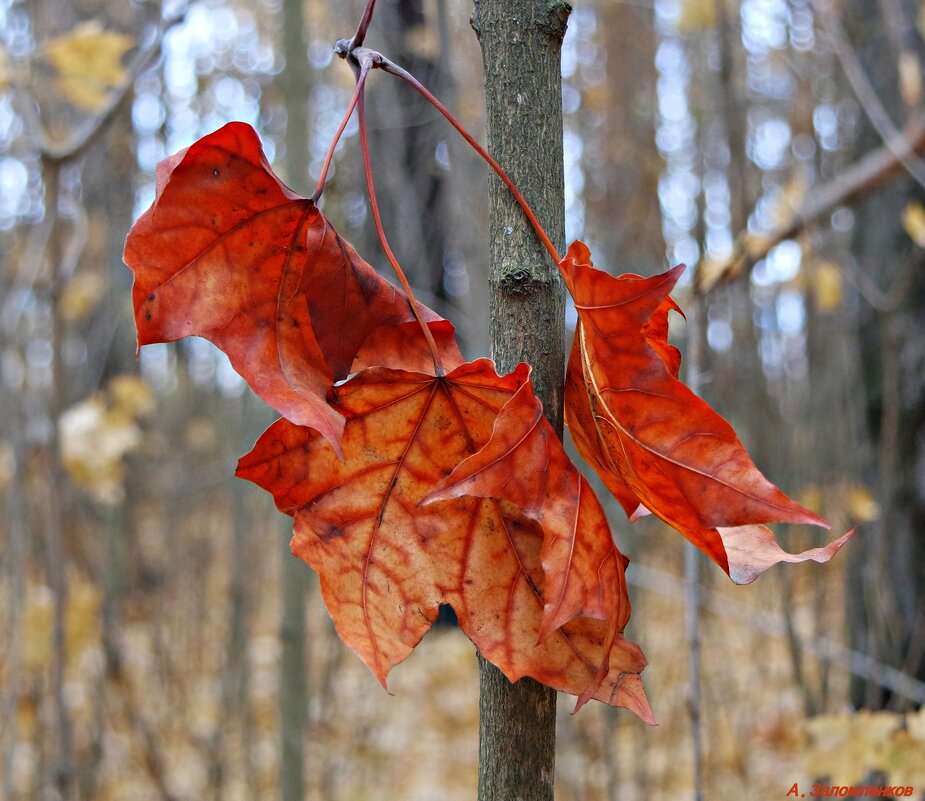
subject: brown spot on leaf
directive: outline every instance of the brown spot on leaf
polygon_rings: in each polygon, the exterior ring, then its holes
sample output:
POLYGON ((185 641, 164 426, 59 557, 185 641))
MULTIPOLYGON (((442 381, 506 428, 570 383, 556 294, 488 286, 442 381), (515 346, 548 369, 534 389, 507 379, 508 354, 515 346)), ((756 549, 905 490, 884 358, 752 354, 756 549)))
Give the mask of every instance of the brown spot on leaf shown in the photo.
POLYGON ((345 534, 345 529, 337 526, 333 524, 329 524, 324 530, 318 532, 318 535, 321 540, 326 543, 339 538, 345 534))

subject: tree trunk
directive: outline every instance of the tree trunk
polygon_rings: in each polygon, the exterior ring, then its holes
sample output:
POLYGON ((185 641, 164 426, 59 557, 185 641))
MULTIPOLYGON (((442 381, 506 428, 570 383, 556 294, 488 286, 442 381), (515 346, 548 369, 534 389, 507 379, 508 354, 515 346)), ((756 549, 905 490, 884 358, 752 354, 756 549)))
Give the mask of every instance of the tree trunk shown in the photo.
MULTIPOLYGON (((305 795, 305 736, 308 723, 308 674, 306 656, 306 605, 311 574, 303 563, 292 555, 287 545, 282 551, 282 609, 280 625, 281 646, 279 699, 280 731, 279 794, 281 801, 302 801, 305 795)), ((286 154, 284 164, 285 179, 294 186, 302 190, 307 182, 309 150, 308 109, 309 89, 308 78, 310 74, 306 57, 304 6, 302 0, 285 0, 283 7, 283 50, 286 60, 286 68, 280 77, 287 110, 286 154)))
MULTIPOLYGON (((873 434, 872 463, 877 484, 880 517, 851 550, 853 558, 849 598, 852 646, 919 679, 925 675, 925 547, 921 533, 925 510, 925 491, 920 480, 925 439, 925 407, 921 371, 912 366, 922 364, 921 320, 925 306, 925 283, 921 254, 901 225, 903 211, 911 201, 922 202, 922 190, 909 177, 892 185, 857 207, 852 252, 880 294, 868 292, 862 310, 860 337, 866 382, 871 389, 867 401, 867 418, 873 434)), ((891 37, 884 6, 852 0, 844 5, 842 21, 878 98, 894 124, 901 129, 908 115, 900 91, 894 50, 882 44, 891 37)), ((854 704, 869 708, 900 707, 907 702, 892 696, 875 683, 855 680, 852 690, 854 704)), ((880 143, 866 117, 862 116, 857 146, 859 153, 880 143)), ((921 62, 922 47, 915 31, 914 12, 904 3, 906 33, 921 62)))
MULTIPOLYGON (((560 50, 571 6, 551 0, 479 0, 471 21, 482 46, 485 75, 489 150, 518 185, 557 247, 563 248, 564 217, 560 50)), ((524 360, 533 366, 532 381, 551 423, 561 435, 564 370, 564 298, 557 271, 521 211, 500 181, 492 176, 489 189, 490 241, 490 352, 502 374, 524 360)), ((554 788, 556 692, 528 678, 513 684, 495 667, 480 658, 480 714, 479 801, 552 801, 554 788)))
MULTIPOLYGON (((396 81, 378 81, 375 91, 368 92, 367 106, 372 124, 369 132, 374 166, 383 186, 409 186, 409 191, 398 194, 384 192, 379 200, 384 226, 400 263, 408 266, 408 275, 421 301, 448 315, 447 303, 452 301, 444 289, 444 267, 447 255, 454 250, 454 227, 449 204, 447 172, 439 163, 437 153, 447 134, 443 121, 422 97, 396 81)), ((432 91, 446 101, 447 73, 441 71, 439 61, 421 52, 419 41, 424 36, 437 36, 435 10, 421 0, 378 0, 378 21, 383 52, 414 75, 432 91)))

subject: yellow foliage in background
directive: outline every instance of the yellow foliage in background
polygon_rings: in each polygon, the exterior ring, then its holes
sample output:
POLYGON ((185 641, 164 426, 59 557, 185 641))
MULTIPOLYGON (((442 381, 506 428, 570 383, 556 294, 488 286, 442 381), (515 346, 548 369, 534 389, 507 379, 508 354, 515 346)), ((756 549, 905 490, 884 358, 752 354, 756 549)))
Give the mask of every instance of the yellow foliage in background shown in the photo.
POLYGON ((704 32, 713 28, 716 24, 716 5, 715 0, 682 0, 679 18, 677 26, 678 32, 684 35, 690 35, 704 32))
POLYGON ((205 417, 194 417, 187 424, 184 430, 184 440, 187 446, 192 450, 204 451, 214 447, 217 441, 219 435, 213 421, 205 417))
POLYGON ((844 299, 844 282, 842 272, 838 265, 828 260, 814 260, 810 271, 809 282, 811 287, 813 300, 817 309, 821 312, 833 312, 842 306, 844 299))
POLYGON ((0 440, 0 492, 6 489, 12 479, 16 465, 15 460, 15 455, 12 447, 8 442, 0 440))
MULTIPOLYGON (((52 657, 54 594, 51 589, 43 584, 31 584, 27 587, 23 616, 22 668, 27 672, 33 673, 42 671, 50 665, 52 657)), ((100 596, 98 587, 90 580, 74 574, 70 579, 65 616, 66 650, 70 660, 76 660, 88 648, 96 644, 98 639, 100 596)))
POLYGON ((832 518, 844 518, 844 523, 854 525, 872 523, 879 519, 881 512, 880 504, 871 489, 861 482, 839 483, 822 487, 811 484, 804 487, 799 496, 800 503, 818 514, 832 518))
POLYGON ((803 172, 792 174, 785 183, 774 192, 772 202, 768 211, 768 215, 774 227, 784 227, 789 225, 804 202, 808 189, 807 177, 803 172))
POLYGON ((918 58, 914 52, 905 49, 899 54, 897 65, 900 92, 904 102, 909 108, 916 108, 922 101, 922 81, 921 68, 918 58))
POLYGON ((28 587, 26 598, 23 629, 25 633, 21 653, 22 666, 28 672, 41 670, 50 662, 52 622, 54 595, 46 585, 37 585, 28 587))
POLYGON ((820 515, 823 515, 824 498, 823 491, 818 485, 810 484, 803 488, 798 497, 800 504, 820 515))
POLYGON ((81 272, 70 279, 64 288, 60 302, 60 310, 66 322, 79 322, 89 317, 96 308, 100 301, 106 288, 106 282, 99 274, 88 272, 81 272))
POLYGON ((128 375, 114 377, 104 392, 100 392, 72 406, 62 414, 60 422, 62 462, 71 479, 103 504, 116 504, 123 496, 124 469, 123 458, 141 444, 142 432, 136 421, 153 411, 154 399, 150 389, 139 377, 128 375))
POLYGON ((813 777, 825 778, 830 784, 855 785, 862 783, 871 771, 879 771, 886 775, 890 785, 911 785, 917 787, 925 786, 925 761, 921 758, 925 747, 925 708, 907 715, 891 712, 871 712, 863 710, 855 712, 819 716, 806 721, 805 726, 809 741, 804 756, 806 770, 813 777))
POLYGON ((904 209, 902 215, 902 224, 904 229, 917 246, 925 248, 925 209, 920 202, 910 202, 904 209))
POLYGON ((56 88, 63 98, 82 111, 94 113, 104 108, 112 91, 119 87, 126 79, 126 73, 122 63, 123 56, 136 44, 134 38, 127 34, 104 29, 98 21, 87 21, 77 26, 68 34, 51 39, 45 47, 46 57, 56 72, 56 88))
POLYGON ((845 500, 848 512, 857 523, 870 523, 879 519, 881 511, 880 505, 869 489, 865 485, 858 484, 848 487, 845 500))
POLYGON ((0 46, 0 91, 7 89, 11 81, 10 78, 10 60, 8 51, 2 46, 0 46))
POLYGON ((144 417, 152 413, 156 407, 156 401, 150 388, 139 376, 128 374, 123 374, 114 377, 110 382, 107 389, 111 398, 114 412, 136 418, 144 417))

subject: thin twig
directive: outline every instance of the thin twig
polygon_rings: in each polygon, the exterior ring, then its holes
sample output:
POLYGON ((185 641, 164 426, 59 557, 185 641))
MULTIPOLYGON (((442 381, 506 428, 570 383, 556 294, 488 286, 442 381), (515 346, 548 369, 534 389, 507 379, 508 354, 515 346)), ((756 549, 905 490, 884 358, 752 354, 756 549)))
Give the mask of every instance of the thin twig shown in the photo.
POLYGON ((905 169, 921 186, 925 187, 925 163, 917 155, 893 146, 899 132, 882 103, 844 29, 838 17, 833 11, 827 0, 813 0, 812 4, 830 41, 847 78, 862 108, 884 143, 888 146, 905 169))
POLYGON ((922 258, 909 257, 904 261, 889 287, 885 290, 881 289, 872 278, 851 259, 837 265, 858 292, 871 307, 880 313, 890 313, 896 310, 904 303, 908 301, 908 293, 911 289, 916 275, 922 267, 922 258))
MULTIPOLYGON (((925 683, 864 653, 849 648, 831 640, 814 636, 798 635, 799 644, 804 651, 919 704, 925 704, 925 683)), ((702 598, 702 607, 721 617, 739 622, 756 632, 768 637, 787 638, 787 625, 784 619, 769 612, 748 609, 739 602, 722 596, 718 593, 707 591, 702 598)), ((627 570, 626 577, 629 584, 673 598, 681 602, 685 600, 684 584, 681 578, 665 571, 636 562, 627 570)))
POLYGON ((398 77, 417 91, 440 112, 464 139, 495 172, 507 187, 516 201, 521 207, 537 235, 557 266, 561 260, 559 253, 528 203, 514 182, 500 165, 468 132, 439 99, 435 96, 411 74, 385 57, 380 55, 382 62, 376 65, 385 72, 398 77))
POLYGON ((354 35, 350 41, 350 50, 362 47, 364 43, 367 31, 372 19, 375 5, 375 0, 369 0, 354 35))
POLYGON ((361 69, 357 77, 356 85, 348 107, 336 132, 330 144, 311 200, 316 203, 320 200, 326 183, 328 174, 335 150, 348 123, 356 107, 364 88, 365 83, 369 70, 369 66, 365 69, 361 69))
POLYGON ((53 780, 58 793, 66 801, 76 797, 73 758, 72 722, 64 697, 67 664, 66 615, 69 592, 63 529, 66 516, 64 495, 66 488, 60 454, 61 439, 60 419, 67 402, 65 391, 66 373, 62 357, 64 334, 60 306, 60 299, 63 282, 61 229, 59 211, 61 162, 43 160, 43 181, 45 189, 45 214, 49 218, 50 230, 47 253, 50 264, 50 273, 47 291, 51 315, 52 377, 50 395, 51 434, 47 454, 47 494, 46 567, 49 585, 54 595, 52 623, 51 690, 55 718, 55 746, 53 780))
MULTIPOLYGON (((334 50, 340 57, 348 60, 356 71, 361 64, 369 63, 370 68, 377 68, 402 80, 423 96, 457 131, 464 139, 495 172, 506 186, 527 217, 529 222, 556 265, 561 261, 561 257, 533 210, 514 182, 500 165, 468 132, 441 101, 410 73, 377 51, 357 45, 357 34, 352 40, 341 39, 336 42, 334 50)), ((371 0, 367 10, 370 14, 375 0, 371 0)), ((346 118, 352 113, 352 105, 346 118)))
POLYGON ((906 657, 903 663, 902 673, 913 676, 925 655, 925 595, 921 595, 912 623, 908 629, 911 631, 906 657))
POLYGON ((731 256, 721 265, 704 272, 700 288, 706 292, 747 274, 755 263, 765 257, 777 244, 793 238, 841 206, 855 203, 896 178, 904 168, 897 153, 922 155, 925 151, 925 111, 912 118, 902 132, 892 139, 889 145, 884 145, 868 153, 829 182, 813 189, 788 222, 764 234, 755 235, 744 232, 738 236, 731 256))
POLYGON ((694 783, 694 801, 703 801, 703 732, 701 659, 700 614, 699 550, 692 542, 684 542, 685 588, 685 625, 688 649, 688 711, 691 730, 691 743, 694 783))
MULTIPOLYGON (((701 640, 701 586, 699 577, 700 561, 699 548, 687 540, 684 544, 685 593, 685 622, 688 650, 688 714, 690 719, 695 801, 703 801, 704 796, 703 783, 703 718, 701 640)), ((687 312, 689 343, 686 358, 686 383, 693 392, 699 393, 703 368, 703 344, 705 340, 706 311, 703 294, 697 289, 699 285, 695 269, 694 292, 687 312)))

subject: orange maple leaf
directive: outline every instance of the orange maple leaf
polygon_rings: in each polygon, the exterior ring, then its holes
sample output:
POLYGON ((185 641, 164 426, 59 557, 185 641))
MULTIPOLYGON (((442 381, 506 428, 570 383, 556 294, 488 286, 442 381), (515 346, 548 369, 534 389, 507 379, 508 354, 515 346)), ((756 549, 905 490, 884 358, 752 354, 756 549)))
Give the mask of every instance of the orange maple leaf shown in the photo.
MULTIPOLYGON (((492 498, 513 506, 519 518, 533 521, 541 526, 544 537, 540 555, 544 578, 544 606, 539 638, 542 642, 576 616, 605 621, 608 626, 605 654, 628 647, 621 635, 631 613, 624 573, 628 561, 616 548, 603 510, 591 487, 570 460, 529 385, 525 383, 499 412, 491 437, 484 447, 466 459, 424 499, 424 503, 463 496, 492 498)), ((609 671, 609 659, 604 659, 597 678, 579 697, 577 708, 592 696, 609 671)))
POLYGON ((667 314, 676 307, 668 295, 684 267, 646 279, 635 276, 614 277, 593 268, 587 246, 576 241, 559 266, 578 313, 578 322, 569 359, 564 417, 579 450, 633 519, 649 511, 670 524, 718 563, 736 583, 748 583, 777 562, 828 561, 852 534, 848 533, 825 546, 796 554, 785 553, 762 522, 775 521, 829 526, 822 518, 794 502, 762 475, 727 422, 677 378, 681 355, 667 341, 667 314))
MULTIPOLYGON (((610 542, 610 550, 597 545, 598 567, 610 584, 577 590, 582 600, 573 600, 573 587, 552 590, 569 600, 550 604, 545 587, 561 584, 559 576, 544 577, 544 568, 559 545, 544 546, 544 531, 509 499, 467 495, 422 504, 431 491, 465 459, 505 434, 506 423, 518 424, 520 407, 498 416, 513 396, 536 408, 525 364, 506 376, 498 376, 491 361, 483 359, 457 367, 446 376, 378 368, 366 369, 332 391, 331 401, 347 421, 343 438, 343 462, 317 433, 280 419, 239 462, 238 474, 273 493, 279 509, 296 517, 292 551, 319 572, 323 597, 342 640, 362 658, 384 686, 389 670, 409 654, 432 624, 442 602, 454 607, 461 628, 484 655, 513 681, 527 675, 565 692, 631 708, 647 721, 652 718, 638 675, 646 663, 638 647, 617 636, 628 616, 622 558, 610 542)), ((578 488, 577 475, 560 468, 552 480, 578 488)), ((586 499, 574 498, 573 514, 588 507, 600 511, 586 499)), ((541 463, 530 470, 534 478, 544 474, 541 463)), ((606 528, 602 516, 590 524, 606 528)), ((552 497, 549 504, 569 504, 552 497)))
MULTIPOLYGON (((272 173, 253 128, 234 121, 157 165, 156 200, 131 228, 123 257, 135 276, 133 294, 139 346, 199 334, 221 348, 258 396, 291 421, 315 428, 337 448, 344 420, 325 400, 333 380, 346 377, 365 339, 380 326, 414 320, 407 297, 366 263, 322 215, 313 201, 295 194, 272 173)), ((439 321, 439 316, 425 307, 425 318, 439 321)))

